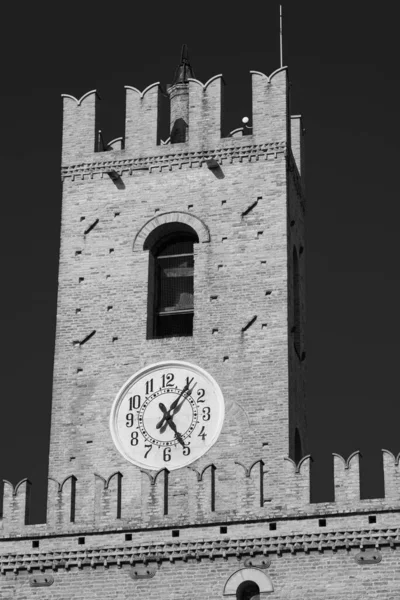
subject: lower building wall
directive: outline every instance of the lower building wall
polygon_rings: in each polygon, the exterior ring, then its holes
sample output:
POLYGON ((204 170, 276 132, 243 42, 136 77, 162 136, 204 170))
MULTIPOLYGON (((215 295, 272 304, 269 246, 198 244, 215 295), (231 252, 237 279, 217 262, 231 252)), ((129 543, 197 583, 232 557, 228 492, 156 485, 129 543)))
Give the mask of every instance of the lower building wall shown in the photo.
POLYGON ((194 600, 236 598, 235 587, 238 581, 248 578, 253 572, 263 590, 259 598, 274 598, 278 600, 371 600, 375 599, 398 600, 400 596, 400 557, 399 550, 387 548, 380 549, 381 559, 380 563, 359 565, 355 559, 360 549, 317 552, 275 555, 266 559, 262 555, 249 558, 208 559, 153 563, 141 567, 128 565, 93 568, 89 567, 30 573, 24 570, 17 574, 12 572, 1 575, 0 592, 2 600, 43 598, 62 600, 69 599, 140 600, 157 599, 174 600, 189 599, 194 600), (148 571, 154 576, 135 580, 136 575, 148 571), (50 586, 33 587, 47 576, 50 586))

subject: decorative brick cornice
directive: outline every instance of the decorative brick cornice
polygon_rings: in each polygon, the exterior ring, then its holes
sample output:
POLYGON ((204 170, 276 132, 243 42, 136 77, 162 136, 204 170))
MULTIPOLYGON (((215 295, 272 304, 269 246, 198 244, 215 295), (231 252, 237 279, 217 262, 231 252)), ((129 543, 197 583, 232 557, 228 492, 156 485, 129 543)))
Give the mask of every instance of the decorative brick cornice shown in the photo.
POLYGON ((138 171, 158 172, 175 170, 183 167, 188 168, 202 167, 202 165, 212 158, 222 165, 227 163, 256 162, 260 160, 271 160, 285 154, 286 146, 285 142, 273 142, 257 145, 243 145, 222 147, 214 150, 187 151, 140 158, 118 158, 106 153, 99 154, 99 160, 63 166, 61 172, 62 180, 67 178, 78 179, 101 177, 108 173, 115 172, 120 176, 132 175, 138 171))
POLYGON ((101 567, 132 565, 138 563, 186 561, 190 559, 196 560, 263 555, 303 552, 345 549, 362 549, 366 547, 395 546, 400 545, 400 528, 345 531, 330 531, 306 534, 278 535, 267 537, 217 540, 153 544, 145 543, 135 546, 89 549, 73 551, 61 551, 0 555, 0 572, 27 570, 26 571, 78 567, 101 567))

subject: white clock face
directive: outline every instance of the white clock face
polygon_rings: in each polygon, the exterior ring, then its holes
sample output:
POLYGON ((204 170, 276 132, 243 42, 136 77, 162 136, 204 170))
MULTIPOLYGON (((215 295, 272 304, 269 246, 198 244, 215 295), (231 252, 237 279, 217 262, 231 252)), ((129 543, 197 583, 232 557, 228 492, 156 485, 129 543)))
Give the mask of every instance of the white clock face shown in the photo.
POLYGON ((180 361, 165 361, 146 367, 131 377, 120 390, 114 402, 110 417, 110 428, 114 443, 121 454, 132 463, 143 468, 156 469, 166 468, 171 470, 183 467, 199 458, 216 442, 222 427, 224 416, 224 403, 222 393, 217 383, 206 371, 192 364, 180 361))

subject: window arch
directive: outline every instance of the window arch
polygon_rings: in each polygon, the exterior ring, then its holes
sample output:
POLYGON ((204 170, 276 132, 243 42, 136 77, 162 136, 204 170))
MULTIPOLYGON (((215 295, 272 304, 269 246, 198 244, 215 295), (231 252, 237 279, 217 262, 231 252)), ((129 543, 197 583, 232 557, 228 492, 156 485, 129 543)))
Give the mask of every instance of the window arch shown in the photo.
POLYGON ((270 578, 265 572, 257 568, 243 568, 245 569, 240 569, 231 575, 226 582, 224 587, 223 594, 225 596, 231 596, 241 600, 247 600, 251 598, 257 599, 261 593, 270 593, 274 591, 274 587, 270 578))
POLYGON ((195 231, 185 223, 168 223, 156 229, 152 238, 153 243, 149 249, 148 311, 148 323, 147 330, 148 338, 153 338, 179 336, 190 336, 193 332, 194 302, 194 243, 198 243, 198 237, 195 231))

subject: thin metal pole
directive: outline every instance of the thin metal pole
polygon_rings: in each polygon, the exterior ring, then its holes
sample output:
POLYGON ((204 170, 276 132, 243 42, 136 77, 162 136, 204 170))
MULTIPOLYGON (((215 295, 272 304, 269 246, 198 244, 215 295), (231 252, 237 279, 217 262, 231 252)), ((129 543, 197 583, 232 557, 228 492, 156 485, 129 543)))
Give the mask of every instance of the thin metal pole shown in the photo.
POLYGON ((280 67, 283 67, 283 24, 282 9, 282 5, 280 5, 280 67))

